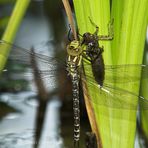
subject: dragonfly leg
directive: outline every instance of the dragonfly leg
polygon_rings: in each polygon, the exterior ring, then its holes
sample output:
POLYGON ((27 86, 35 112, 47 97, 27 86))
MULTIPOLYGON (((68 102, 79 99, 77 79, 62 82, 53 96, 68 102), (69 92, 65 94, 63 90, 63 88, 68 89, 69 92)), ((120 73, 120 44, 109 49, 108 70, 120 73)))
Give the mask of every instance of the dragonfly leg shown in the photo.
POLYGON ((68 33, 67 37, 68 35, 68 39, 70 42, 74 39, 71 39, 75 37, 74 36, 72 32, 71 26, 69 24, 69 29, 68 33))
POLYGON ((79 38, 79 36, 82 37, 84 36, 78 32, 80 32, 78 27, 77 32, 79 38))
POLYGON ((90 62, 92 62, 92 61, 89 56, 88 57, 86 51, 87 53, 86 49, 84 52, 83 50, 83 58, 84 58, 90 62))
POLYGON ((109 36, 113 38, 114 36, 114 32, 113 27, 114 19, 112 19, 108 24, 108 32, 109 36))
POLYGON ((100 40, 112 40, 114 36, 113 25, 114 19, 112 19, 108 24, 108 35, 99 35, 98 38, 100 40))
POLYGON ((90 17, 89 18, 89 19, 91 23, 95 28, 96 26, 96 32, 95 30, 94 34, 97 35, 99 31, 99 27, 94 23, 90 17))
POLYGON ((68 36, 67 34, 68 38, 68 40, 71 42, 72 41, 70 37, 71 29, 70 24, 69 27, 68 36))

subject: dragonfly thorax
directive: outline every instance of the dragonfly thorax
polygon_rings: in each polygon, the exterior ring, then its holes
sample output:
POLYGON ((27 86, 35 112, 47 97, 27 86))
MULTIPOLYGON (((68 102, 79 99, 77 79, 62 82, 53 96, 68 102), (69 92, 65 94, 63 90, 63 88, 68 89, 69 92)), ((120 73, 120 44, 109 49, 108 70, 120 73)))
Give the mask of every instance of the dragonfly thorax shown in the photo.
POLYGON ((79 68, 81 64, 82 55, 81 57, 81 55, 77 56, 74 56, 68 55, 67 62, 67 67, 68 75, 73 76, 79 74, 79 68))
POLYGON ((79 68, 81 64, 82 56, 82 52, 83 50, 81 46, 80 47, 80 42, 75 40, 71 42, 67 47, 67 55, 68 53, 67 58, 67 70, 69 75, 72 76, 79 74, 79 68))
POLYGON ((98 41, 99 39, 97 33, 92 34, 88 32, 87 32, 83 34, 82 44, 86 46, 85 51, 86 56, 89 60, 90 59, 91 62, 95 61, 102 53, 103 51, 103 47, 100 47, 98 41))
POLYGON ((70 43, 67 47, 67 54, 73 56, 79 56, 82 52, 83 50, 81 46, 80 47, 80 42, 76 40, 74 40, 71 42, 70 43))

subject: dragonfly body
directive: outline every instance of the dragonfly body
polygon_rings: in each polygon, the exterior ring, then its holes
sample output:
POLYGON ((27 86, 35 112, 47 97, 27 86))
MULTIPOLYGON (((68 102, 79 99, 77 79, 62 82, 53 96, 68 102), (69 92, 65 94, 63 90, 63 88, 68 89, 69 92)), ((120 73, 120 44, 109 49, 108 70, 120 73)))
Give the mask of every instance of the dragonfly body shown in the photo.
POLYGON ((107 35, 102 35, 100 36, 98 35, 99 27, 89 18, 92 25, 96 27, 96 31, 93 33, 91 33, 87 32, 83 34, 82 43, 83 44, 86 46, 85 52, 86 54, 86 59, 90 61, 92 66, 92 70, 94 77, 96 81, 102 88, 105 76, 105 70, 104 61, 102 56, 103 50, 104 52, 103 45, 101 48, 99 45, 99 40, 112 40, 113 38, 113 34, 110 34, 113 32, 112 27, 113 20, 109 25, 109 34, 107 35))
POLYGON ((105 72, 104 61, 102 55, 99 55, 99 57, 93 61, 91 61, 92 69, 93 74, 96 81, 102 88, 103 84, 105 76, 105 72))
POLYGON ((74 141, 75 145, 78 143, 80 135, 80 115, 79 98, 79 87, 80 75, 80 71, 82 56, 82 49, 80 45, 79 41, 74 40, 74 41, 71 42, 67 47, 67 68, 68 74, 71 78, 72 84, 73 100, 73 104, 74 120, 74 141))
POLYGON ((96 33, 92 34, 90 33, 86 33, 83 35, 83 39, 82 44, 84 44, 86 47, 85 51, 86 53, 86 59, 90 61, 92 66, 92 71, 95 79, 97 83, 101 86, 103 86, 104 77, 105 73, 104 61, 102 55, 103 51, 103 47, 99 47, 98 38, 98 37, 96 33))
POLYGON ((103 47, 100 47, 99 44, 98 28, 96 25, 96 30, 94 34, 92 34, 88 32, 84 33, 81 40, 79 41, 73 40, 67 47, 67 52, 68 56, 67 61, 67 70, 72 80, 73 90, 73 102, 74 120, 74 140, 75 142, 79 141, 80 133, 80 116, 79 97, 79 88, 80 70, 82 58, 84 58, 89 61, 91 62, 93 73, 96 81, 99 85, 101 88, 103 85, 105 71, 104 68, 104 63, 102 55, 103 51, 103 47))

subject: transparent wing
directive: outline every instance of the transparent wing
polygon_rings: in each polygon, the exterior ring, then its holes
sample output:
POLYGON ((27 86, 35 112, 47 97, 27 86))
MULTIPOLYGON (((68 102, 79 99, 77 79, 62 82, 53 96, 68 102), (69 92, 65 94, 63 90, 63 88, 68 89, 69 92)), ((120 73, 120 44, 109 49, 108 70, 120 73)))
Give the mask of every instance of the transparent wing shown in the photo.
MULTIPOLYGON (((86 74, 89 79, 90 83, 88 85, 97 89, 100 96, 100 100, 92 100, 95 104, 99 104, 104 106, 108 106, 114 108, 135 109, 133 110, 137 109, 137 102, 138 100, 140 106, 143 106, 143 110, 148 108, 148 103, 147 98, 142 97, 144 96, 138 96, 140 95, 135 92, 130 92, 126 89, 121 89, 123 84, 128 85, 127 89, 128 88, 132 85, 139 85, 140 80, 141 76, 140 75, 141 71, 143 72, 142 76, 142 80, 143 78, 147 78, 148 66, 146 65, 119 65, 115 66, 105 66, 105 76, 104 85, 101 89, 98 85, 94 80, 91 74, 86 74), (114 82, 119 83, 119 85, 114 86, 114 82)), ((4 41, 0 41, 0 46, 1 50, 4 48, 12 48, 11 53, 9 57, 10 65, 7 71, 3 72, 8 76, 9 68, 12 69, 12 65, 13 65, 17 64, 18 65, 13 67, 13 73, 15 78, 18 78, 17 73, 19 76, 18 72, 20 72, 18 66, 23 67, 27 67, 27 71, 25 69, 25 71, 22 76, 25 77, 23 76, 31 77, 32 80, 33 78, 33 74, 35 74, 35 72, 32 68, 31 57, 34 56, 38 66, 37 72, 41 75, 41 79, 44 79, 47 84, 48 85, 52 85, 57 82, 55 81, 59 79, 62 86, 65 82, 67 78, 65 73, 63 74, 61 73, 66 71, 65 61, 61 58, 57 58, 58 56, 54 57, 53 55, 49 56, 45 54, 34 53, 28 50, 11 44, 4 41), (55 77, 57 76, 55 75, 59 76, 61 77, 55 77)), ((92 65, 88 64, 85 67, 86 69, 92 65)), ((82 80, 85 81, 84 77, 82 80)), ((92 94, 95 95, 97 94, 92 94)))
MULTIPOLYGON (((58 65, 56 64, 61 65, 65 64, 63 57, 64 54, 65 56, 65 52, 63 50, 61 53, 57 53, 60 55, 56 55, 56 52, 58 52, 53 49, 55 49, 54 45, 51 42, 47 42, 38 49, 34 49, 36 61, 40 62, 42 65, 43 70, 45 65, 45 67, 49 67, 49 66, 53 68, 57 66, 58 65)), ((23 64, 27 66, 31 66, 31 57, 32 53, 31 50, 23 48, 20 47, 15 45, 2 40, 0 40, 0 50, 9 49, 10 49, 10 53, 8 59, 9 61, 16 62, 23 64)))
MULTIPOLYGON (((132 87, 138 87, 140 79, 139 81, 134 81, 136 82, 131 84, 129 83, 124 85, 112 84, 114 83, 110 84, 104 83, 103 87, 100 87, 94 79, 90 74, 87 74, 86 77, 88 81, 88 83, 87 84, 90 89, 93 88, 93 91, 90 92, 91 96, 93 96, 93 100, 89 100, 91 101, 97 105, 106 106, 112 108, 120 109, 133 110, 141 109, 146 110, 148 109, 148 98, 144 98, 144 97, 139 95, 136 91, 134 92, 129 91, 128 89, 132 87), (98 92, 97 94, 95 93, 98 92)), ((83 77, 82 76, 82 82, 83 80, 86 84, 86 79, 83 77)), ((87 89, 83 91, 88 91, 87 89)))
MULTIPOLYGON (((134 83, 134 82, 146 79, 148 79, 148 65, 136 64, 127 64, 125 65, 105 65, 105 70, 104 68, 105 74, 105 76, 104 83, 108 84, 119 83, 134 83)), ((90 63, 87 62, 87 64, 85 64, 85 70, 88 71, 90 70, 90 63)))
POLYGON ((47 88, 54 85, 55 84, 60 80, 60 82, 65 83, 66 79, 67 79, 65 75, 66 75, 66 67, 65 60, 64 62, 65 56, 63 59, 63 52, 65 51, 58 52, 59 55, 56 55, 53 45, 48 43, 44 44, 40 50, 32 49, 34 50, 28 50, 24 48, 19 47, 13 44, 9 43, 5 41, 0 41, 0 50, 2 50, 6 48, 11 50, 10 54, 8 58, 8 63, 3 73, 3 77, 4 75, 8 77, 9 77, 9 79, 13 78, 14 79, 29 79, 29 81, 34 81, 34 78, 36 74, 39 74, 40 76, 41 77, 37 79, 41 79, 45 81, 47 88), (35 64, 32 63, 32 59, 36 60, 35 61, 35 64), (61 80, 60 76, 62 77, 63 75, 63 80, 61 80), (62 55, 62 56, 60 55, 61 53, 62 55), (39 53, 41 52, 42 54, 39 53))
POLYGON ((112 83, 116 82, 117 83, 131 83, 136 81, 145 80, 143 79, 148 79, 148 65, 136 64, 132 64, 128 65, 106 65, 105 68, 105 83, 112 83))

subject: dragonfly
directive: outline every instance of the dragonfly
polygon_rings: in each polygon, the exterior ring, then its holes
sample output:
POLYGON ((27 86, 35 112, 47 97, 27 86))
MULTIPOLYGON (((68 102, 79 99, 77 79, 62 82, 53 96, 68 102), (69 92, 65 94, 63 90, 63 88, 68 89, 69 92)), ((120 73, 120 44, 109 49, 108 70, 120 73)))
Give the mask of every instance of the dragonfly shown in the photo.
MULTIPOLYGON (((123 65, 104 65, 102 56, 104 49, 99 45, 98 40, 110 40, 113 38, 108 35, 106 36, 98 36, 98 28, 96 25, 96 29, 95 33, 90 33, 88 32, 84 33, 81 40, 74 40, 70 42, 67 46, 67 50, 66 61, 60 58, 46 55, 35 52, 33 53, 29 50, 15 45, 4 40, 0 40, 0 50, 3 50, 3 48, 11 48, 11 53, 9 57, 8 56, 9 61, 24 64, 31 68, 32 64, 30 58, 31 55, 33 54, 37 61, 40 63, 39 71, 43 79, 47 78, 52 79, 55 75, 57 71, 64 69, 68 74, 66 75, 70 76, 72 83, 73 100, 74 120, 74 141, 77 143, 80 137, 80 120, 79 97, 79 84, 80 80, 85 82, 89 79, 88 85, 91 87, 95 87, 98 91, 100 97, 105 99, 94 100, 90 98, 90 101, 94 103, 98 106, 106 106, 112 108, 119 108, 129 110, 137 110, 137 104, 133 103, 138 101, 141 109, 148 110, 148 98, 141 96, 136 92, 130 92, 125 86, 123 90, 123 88, 119 86, 126 85, 139 85, 140 79, 143 80, 147 79, 148 69, 148 65, 137 64, 123 65), (93 76, 89 73, 85 73, 85 70, 90 70, 90 67, 92 67, 93 76), (85 69, 84 71, 83 63, 85 63, 85 69), (142 77, 140 74, 142 71, 142 77), (113 84, 116 82, 116 85, 113 84)), ((34 72, 28 71, 28 76, 34 72)), ((3 73, 7 73, 6 69, 3 73)))

